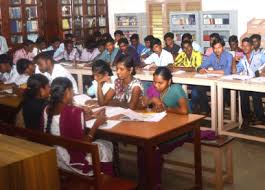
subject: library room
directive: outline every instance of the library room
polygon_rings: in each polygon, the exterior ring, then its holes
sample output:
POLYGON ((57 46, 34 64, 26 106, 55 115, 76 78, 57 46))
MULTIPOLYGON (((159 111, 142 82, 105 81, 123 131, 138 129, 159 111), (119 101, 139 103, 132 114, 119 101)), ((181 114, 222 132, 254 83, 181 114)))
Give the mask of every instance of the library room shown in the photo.
POLYGON ((213 1, 209 0, 6 0, 0 0, 0 190, 265 190, 265 184, 265 82, 265 17, 263 4, 258 0, 247 1, 233 0, 213 1))

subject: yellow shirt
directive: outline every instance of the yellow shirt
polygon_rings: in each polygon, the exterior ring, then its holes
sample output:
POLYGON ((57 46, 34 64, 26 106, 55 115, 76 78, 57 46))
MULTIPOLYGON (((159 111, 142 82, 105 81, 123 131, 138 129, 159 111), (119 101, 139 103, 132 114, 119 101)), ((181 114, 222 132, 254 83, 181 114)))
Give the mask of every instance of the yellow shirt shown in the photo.
POLYGON ((200 52, 193 50, 190 58, 190 60, 187 56, 185 52, 182 52, 176 57, 175 62, 175 66, 180 67, 192 67, 196 68, 200 66, 202 63, 202 56, 200 52))

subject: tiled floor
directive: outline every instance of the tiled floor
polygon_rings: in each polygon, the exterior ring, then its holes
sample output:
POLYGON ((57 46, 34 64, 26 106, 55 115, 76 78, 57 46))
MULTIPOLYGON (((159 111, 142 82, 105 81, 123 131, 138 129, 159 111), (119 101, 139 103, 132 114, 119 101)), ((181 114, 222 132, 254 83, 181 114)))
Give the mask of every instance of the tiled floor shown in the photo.
MULTIPOLYGON (((243 140, 236 140, 233 146, 234 178, 234 185, 225 185, 224 190, 265 190, 265 144, 261 143, 252 142, 243 140)), ((173 170, 164 169, 163 174, 163 190, 185 190, 190 188, 193 181, 191 178, 178 176, 173 170)), ((130 161, 125 158, 121 158, 121 165, 122 175, 137 181, 137 171, 136 162, 131 160, 130 161)), ((193 157, 192 153, 186 149, 182 148, 179 148, 169 155, 167 156, 172 158, 183 159, 192 161, 193 157)), ((203 163, 211 164, 213 163, 210 156, 204 153, 203 156, 203 163)), ((204 183, 204 190, 214 190, 215 188, 211 185, 204 183)))

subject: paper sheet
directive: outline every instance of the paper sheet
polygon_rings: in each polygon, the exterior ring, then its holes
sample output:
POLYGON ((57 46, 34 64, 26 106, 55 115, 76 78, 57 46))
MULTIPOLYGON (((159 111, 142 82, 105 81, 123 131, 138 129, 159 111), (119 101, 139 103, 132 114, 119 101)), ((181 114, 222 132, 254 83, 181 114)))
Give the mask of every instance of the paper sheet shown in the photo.
MULTIPOLYGON (((121 121, 113 120, 108 120, 107 122, 99 127, 99 129, 110 129, 119 124, 121 121)), ((96 120, 97 119, 91 119, 93 120, 86 121, 86 127, 88 128, 92 128, 96 120)))
POLYGON ((248 80, 252 78, 253 77, 246 75, 242 75, 235 74, 231 75, 228 75, 221 77, 221 79, 226 80, 248 80))
POLYGON ((257 78, 253 78, 252 77, 251 82, 261 83, 265 83, 265 77, 258 77, 257 78))
POLYGON ((80 94, 82 95, 77 95, 73 97, 74 104, 77 105, 81 106, 85 106, 85 102, 92 99, 91 98, 91 97, 88 96, 84 94, 80 94))
POLYGON ((127 111, 127 109, 119 107, 103 106, 105 107, 101 107, 97 108, 91 110, 94 112, 97 111, 103 108, 107 109, 106 110, 106 116, 110 118, 111 117, 116 116, 122 114, 127 111))
POLYGON ((127 110, 127 111, 122 114, 126 116, 124 117, 122 117, 121 120, 130 121, 137 121, 154 122, 158 122, 164 118, 167 114, 166 112, 156 113, 139 113, 134 111, 130 109, 127 110))
POLYGON ((182 74, 186 72, 182 70, 178 70, 180 71, 176 71, 172 73, 173 75, 176 74, 182 74))

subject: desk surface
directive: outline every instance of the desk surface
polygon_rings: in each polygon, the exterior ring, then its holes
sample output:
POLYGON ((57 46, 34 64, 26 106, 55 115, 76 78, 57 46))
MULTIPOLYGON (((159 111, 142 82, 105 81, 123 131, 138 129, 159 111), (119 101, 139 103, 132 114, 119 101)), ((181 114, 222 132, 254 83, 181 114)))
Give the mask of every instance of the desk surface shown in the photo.
POLYGON ((6 96, 0 97, 0 105, 9 106, 7 107, 17 108, 20 104, 22 100, 22 97, 15 96, 11 96, 10 95, 6 96))
POLYGON ((192 114, 186 115, 181 115, 170 113, 169 112, 165 118, 164 118, 159 122, 146 122, 130 121, 122 122, 116 126, 111 129, 106 130, 108 133, 113 134, 131 137, 135 138, 146 139, 146 140, 151 139, 156 137, 184 127, 197 121, 204 118, 206 116, 192 114))

